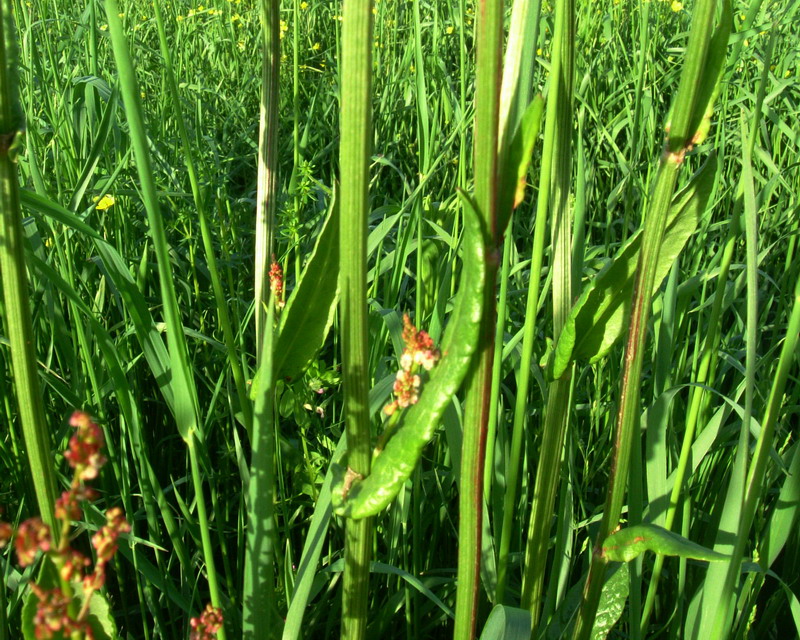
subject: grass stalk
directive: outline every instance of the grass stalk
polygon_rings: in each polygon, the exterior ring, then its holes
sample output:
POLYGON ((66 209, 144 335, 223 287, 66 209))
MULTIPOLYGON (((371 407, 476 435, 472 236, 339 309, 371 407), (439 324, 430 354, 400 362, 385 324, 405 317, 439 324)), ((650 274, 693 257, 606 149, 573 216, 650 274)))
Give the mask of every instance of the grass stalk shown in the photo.
MULTIPOLYGON (((365 477, 369 474, 371 458, 370 423, 368 396, 370 383, 368 362, 367 247, 369 164, 372 142, 371 110, 372 54, 372 0, 345 0, 343 10, 341 67, 340 140, 341 209, 340 234, 340 267, 342 356, 345 398, 344 413, 348 447, 348 467, 365 477)), ((359 520, 347 519, 346 526, 341 633, 342 639, 353 640, 363 639, 366 635, 372 529, 372 518, 359 520)))
MULTIPOLYGON (((127 42, 119 16, 120 12, 116 0, 106 0, 105 6, 114 55, 117 65, 121 90, 130 129, 130 136, 140 182, 143 202, 146 210, 158 267, 159 287, 164 310, 170 366, 171 384, 174 395, 174 416, 177 428, 188 448, 192 480, 196 496, 197 510, 211 601, 214 607, 222 607, 206 510, 203 483, 199 468, 197 446, 199 429, 197 393, 189 360, 185 336, 172 276, 169 248, 161 215, 151 164, 139 90, 127 42)), ((218 635, 221 640, 225 640, 225 629, 221 628, 218 635)))
MULTIPOLYGON (((498 257, 495 251, 488 253, 487 271, 476 368, 468 378, 460 469, 458 565, 454 639, 469 640, 475 636, 478 609, 483 503, 483 479, 494 351, 494 330, 498 257)), ((497 80, 502 73, 503 4, 497 0, 483 0, 478 4, 474 154, 475 180, 475 201, 493 247, 497 247, 497 195, 500 92, 497 80)))
MULTIPOLYGON (((274 558, 274 498, 275 468, 274 407, 273 330, 267 330, 264 334, 264 343, 262 347, 260 374, 260 388, 256 389, 255 412, 247 503, 248 517, 242 600, 242 614, 243 638, 253 640, 265 637, 276 637, 279 629, 276 625, 274 558)), ((270 300, 267 317, 267 328, 271 328, 274 315, 274 302, 270 300)))
MULTIPOLYGON (((549 183, 541 184, 541 190, 549 189, 551 208, 551 233, 553 285, 553 333, 557 340, 572 305, 572 246, 569 196, 572 170, 572 140, 574 64, 575 9, 573 0, 561 0, 555 7, 554 43, 552 56, 553 62, 547 105, 546 136, 552 136, 551 155, 545 156, 544 162, 551 163, 549 183)), ((538 625, 544 591, 544 574, 552 524, 552 516, 556 493, 561 480, 560 470, 564 440, 569 419, 569 406, 572 368, 549 385, 542 441, 536 477, 525 555, 521 605, 531 612, 532 632, 538 625)))
POLYGON ((247 394, 243 370, 238 355, 238 351, 225 296, 221 281, 204 199, 201 193, 200 181, 181 104, 181 98, 174 70, 161 9, 161 2, 158 0, 153 3, 153 8, 158 30, 159 43, 164 65, 164 73, 171 100, 170 101, 182 146, 185 165, 200 226, 203 247, 211 281, 215 304, 231 371, 244 424, 249 435, 252 431, 253 409, 247 394))
MULTIPOLYGON (((602 554, 602 542, 618 525, 626 492, 632 447, 639 446, 639 428, 641 377, 647 328, 651 310, 651 298, 655 277, 655 270, 668 212, 682 162, 700 123, 697 106, 713 24, 716 0, 700 0, 695 6, 686 58, 675 102, 670 130, 655 178, 650 202, 644 217, 644 231, 635 280, 623 369, 608 488, 603 515, 593 548, 589 572, 584 587, 583 598, 573 634, 574 640, 585 640, 590 636, 602 589, 607 562, 602 554)), ((701 115, 705 113, 706 105, 700 105, 701 115)))
POLYGON ((278 189, 277 177, 278 161, 278 148, 277 144, 279 100, 280 38, 279 31, 280 17, 278 0, 262 0, 259 4, 261 13, 262 53, 262 73, 259 118, 255 245, 255 311, 256 345, 262 344, 270 292, 268 274, 271 263, 278 189))
POLYGON ((0 244, 0 273, 2 277, 6 331, 9 339, 16 393, 16 398, 34 491, 42 519, 49 526, 56 543, 59 537, 59 527, 54 515, 55 498, 57 488, 42 395, 38 377, 23 243, 22 215, 19 198, 19 188, 15 158, 24 132, 24 119, 19 102, 18 85, 17 47, 12 5, 9 0, 1 0, 0 5, 0 106, 0 244))

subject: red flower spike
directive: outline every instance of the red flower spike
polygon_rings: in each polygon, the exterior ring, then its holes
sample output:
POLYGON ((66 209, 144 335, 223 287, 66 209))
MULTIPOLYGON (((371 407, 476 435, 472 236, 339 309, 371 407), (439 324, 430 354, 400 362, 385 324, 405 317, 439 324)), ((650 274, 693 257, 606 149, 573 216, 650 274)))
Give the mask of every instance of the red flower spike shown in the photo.
POLYGON ((34 517, 23 522, 18 529, 15 541, 15 547, 19 564, 23 567, 30 565, 34 560, 38 551, 46 552, 50 550, 51 546, 50 528, 38 517, 34 517))
POLYGON ((190 640, 215 640, 217 633, 222 627, 223 623, 223 618, 221 610, 214 607, 209 603, 199 617, 195 617, 190 620, 190 624, 192 628, 190 635, 190 640))
POLYGON ((273 256, 273 261, 268 275, 270 283, 270 288, 275 300, 275 306, 280 309, 284 307, 284 285, 281 265, 275 261, 273 256))
POLYGON ((13 528, 10 523, 0 521, 0 549, 4 549, 12 537, 14 532, 13 528))
POLYGON ((393 388, 393 392, 397 399, 384 407, 384 413, 388 416, 393 415, 398 408, 405 408, 416 403, 419 397, 420 378, 415 372, 421 367, 428 371, 432 369, 440 357, 440 352, 435 347, 432 339, 427 332, 418 330, 412 323, 408 314, 404 314, 402 338, 405 346, 400 358, 401 368, 398 372, 393 388))
POLYGON ((71 468, 75 469, 75 475, 80 481, 89 480, 96 478, 100 469, 107 460, 101 453, 104 443, 103 433, 99 426, 84 412, 75 411, 70 420, 70 425, 76 428, 76 432, 69 441, 69 448, 64 454, 71 468))

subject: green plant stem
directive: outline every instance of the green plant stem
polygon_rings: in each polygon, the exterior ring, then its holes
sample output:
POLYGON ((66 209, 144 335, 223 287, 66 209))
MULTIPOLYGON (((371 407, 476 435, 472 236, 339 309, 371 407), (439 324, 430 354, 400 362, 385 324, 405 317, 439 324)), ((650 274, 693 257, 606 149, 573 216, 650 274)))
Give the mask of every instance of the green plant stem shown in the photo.
POLYGON ((270 289, 268 277, 271 262, 278 188, 277 183, 278 155, 279 71, 280 67, 279 0, 260 0, 262 31, 262 75, 260 105, 257 177, 255 248, 255 309, 256 345, 262 344, 270 289))
MULTIPOLYGON (((220 596, 216 570, 213 562, 214 550, 212 545, 203 489, 203 483, 199 468, 196 435, 193 431, 187 443, 189 454, 193 485, 195 490, 198 522, 206 567, 211 603, 215 608, 223 608, 220 596)), ((226 640, 225 628, 221 627, 217 634, 218 640, 226 640)))
MULTIPOLYGON (((468 379, 465 407, 460 477, 458 565, 454 639, 468 640, 474 637, 477 624, 483 504, 483 479, 494 348, 494 331, 498 258, 494 250, 487 255, 486 284, 483 299, 483 309, 476 360, 476 369, 468 379)), ((502 73, 503 3, 498 0, 482 0, 479 4, 477 25, 476 106, 474 144, 475 200, 493 248, 497 246, 499 232, 496 228, 497 211, 498 131, 500 92, 497 80, 502 73)))
MULTIPOLYGON (((273 331, 265 331, 261 356, 260 385, 256 392, 249 485, 247 489, 247 541, 244 570, 244 583, 242 597, 242 614, 243 638, 253 640, 277 636, 274 577, 274 511, 275 455, 274 405, 273 331)), ((267 316, 267 327, 271 327, 274 316, 274 303, 271 299, 267 316)))
MULTIPOLYGON (((551 163, 550 183, 541 185, 549 190, 552 205, 551 228, 553 287, 553 324, 554 340, 558 339, 572 305, 572 249, 569 194, 571 179, 571 154, 573 111, 574 43, 574 0, 561 0, 555 8, 553 63, 547 106, 547 134, 553 137, 552 154, 543 161, 551 163)), ((532 634, 537 627, 542 605, 544 573, 549 544, 553 510, 557 489, 561 479, 560 470, 564 440, 569 419, 569 407, 572 367, 562 377, 552 382, 548 389, 543 438, 540 451, 525 556, 521 605, 531 612, 532 634)))
MULTIPOLYGON (((371 112, 372 0, 345 0, 343 10, 341 69, 341 136, 340 159, 341 183, 340 272, 342 352, 345 398, 344 412, 348 447, 348 466, 355 472, 365 477, 369 474, 371 463, 368 360, 367 253, 369 160, 372 140, 371 112)), ((372 518, 360 520, 347 519, 346 526, 341 635, 344 640, 364 639, 366 633, 372 527, 372 518)))
POLYGON ((57 545, 59 538, 58 522, 54 514, 56 484, 53 461, 50 451, 50 438, 45 419, 43 398, 38 380, 23 243, 22 217, 19 200, 19 189, 16 166, 10 145, 21 140, 24 124, 18 100, 18 91, 15 29, 12 4, 9 0, 1 0, 0 5, 0 105, 0 242, 0 272, 3 286, 6 330, 9 340, 19 414, 36 498, 42 519, 48 525, 57 545))
MULTIPOLYGON (((208 579, 211 603, 216 607, 221 607, 213 549, 211 542, 202 481, 197 458, 197 442, 200 426, 198 420, 198 401, 192 370, 189 365, 188 351, 172 276, 168 244, 159 205, 150 159, 139 90, 126 37, 124 33, 116 0, 106 0, 106 11, 114 56, 117 64, 122 97, 124 101, 141 188, 143 204, 146 210, 158 267, 159 287, 164 308, 170 366, 171 386, 174 396, 174 415, 177 428, 188 448, 204 557, 208 579)), ((219 639, 225 640, 225 628, 218 632, 219 639)))
POLYGON ((503 251, 500 272, 500 289, 497 307, 497 320, 495 329, 493 361, 487 433, 484 478, 484 499, 489 505, 493 480, 493 473, 495 453, 495 445, 498 422, 498 415, 501 409, 500 393, 505 324, 507 312, 507 305, 511 247, 512 242, 509 237, 503 240, 503 251))
POLYGON ((586 640, 590 636, 602 589, 607 561, 602 555, 602 542, 618 526, 627 487, 631 448, 639 445, 639 406, 644 348, 651 308, 651 295, 655 278, 655 268, 673 193, 681 163, 708 105, 697 105, 707 61, 707 54, 713 28, 715 0, 699 0, 694 10, 686 57, 676 98, 668 137, 655 179, 649 206, 644 217, 644 231, 634 287, 628 335, 626 346, 608 489, 602 520, 594 544, 589 572, 584 586, 583 597, 573 635, 574 640, 586 640))
POLYGON ((658 171, 652 196, 652 203, 646 215, 642 246, 634 289, 630 326, 626 348, 608 491, 602 519, 593 550, 589 574, 584 589, 584 595, 573 637, 577 640, 584 640, 589 637, 592 627, 603 584, 606 562, 602 555, 602 542, 617 527, 622 509, 627 482, 631 447, 638 444, 638 423, 640 392, 640 382, 647 323, 650 313, 650 293, 653 287, 655 262, 663 233, 680 163, 677 155, 665 153, 658 171))
MULTIPOLYGON (((738 214, 734 213, 734 217, 731 221, 722 254, 722 258, 712 308, 707 325, 711 331, 706 336, 696 378, 697 385, 706 385, 709 379, 709 374, 713 357, 719 345, 721 335, 720 322, 728 274, 732 260, 738 233, 738 222, 736 218, 738 214)), ((675 479, 663 525, 667 529, 671 530, 676 516, 684 480, 689 469, 691 450, 700 414, 707 392, 703 387, 692 387, 679 459, 675 473, 675 479)), ((645 636, 653 609, 659 581, 664 561, 666 556, 658 555, 655 561, 642 614, 641 633, 645 636)))

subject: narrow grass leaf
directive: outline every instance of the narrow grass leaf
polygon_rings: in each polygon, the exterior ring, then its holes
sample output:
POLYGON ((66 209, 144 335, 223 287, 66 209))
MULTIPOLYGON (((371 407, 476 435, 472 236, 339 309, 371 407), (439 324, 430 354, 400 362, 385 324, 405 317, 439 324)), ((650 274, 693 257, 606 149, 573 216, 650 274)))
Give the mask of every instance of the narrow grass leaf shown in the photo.
POLYGON ((507 157, 499 175, 500 184, 498 190, 498 233, 504 233, 513 210, 520 205, 524 198, 526 183, 534 146, 539 134, 544 108, 544 100, 541 95, 537 95, 524 112, 520 123, 511 142, 507 157))

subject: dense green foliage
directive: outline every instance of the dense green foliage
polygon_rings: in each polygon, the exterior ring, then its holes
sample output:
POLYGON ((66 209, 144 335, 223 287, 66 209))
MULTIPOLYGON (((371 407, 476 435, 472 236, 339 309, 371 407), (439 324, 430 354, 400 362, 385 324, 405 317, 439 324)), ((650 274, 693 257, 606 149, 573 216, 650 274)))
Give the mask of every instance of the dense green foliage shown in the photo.
MULTIPOLYGON (((190 620, 209 602, 208 559, 212 557, 229 639, 241 637, 252 409, 241 406, 189 179, 150 2, 135 0, 119 8, 134 64, 176 300, 186 340, 188 383, 176 378, 176 353, 163 335, 170 319, 140 175, 102 3, 15 2, 19 42, 19 90, 28 128, 18 162, 36 358, 57 481, 68 482, 62 452, 71 434, 66 420, 76 407, 93 414, 105 431, 110 462, 96 484, 104 498, 86 511, 85 526, 96 529, 100 510, 122 505, 134 531, 122 544, 107 591, 122 638, 178 640, 188 637, 190 620), (190 394, 196 386, 196 424, 175 421, 190 394)), ((761 430, 797 296, 800 223, 800 47, 797 2, 750 4, 736 0, 726 66, 707 138, 687 154, 678 181, 681 188, 711 154, 707 200, 673 266, 655 293, 641 377, 641 446, 633 449, 625 520, 667 528, 708 549, 731 554, 740 506, 723 509, 729 487, 745 482, 746 456, 761 430), (673 483, 684 472, 676 509, 665 525, 673 483), (694 442, 687 461, 679 462, 686 433, 694 442)), ((471 2, 375 0, 368 254, 369 411, 376 434, 398 370, 404 312, 440 344, 463 269, 458 243, 465 223, 457 190, 472 191, 476 5, 471 2)), ((660 156, 688 36, 692 2, 576 1, 574 128, 572 134, 573 290, 577 295, 640 230, 660 156)), ((260 9, 249 0, 212 0, 212 5, 161 4, 180 97, 235 341, 235 360, 249 381, 255 376, 258 348, 254 324, 254 235, 261 70, 260 9)), ((341 318, 336 317, 322 347, 302 374, 274 381, 274 501, 270 531, 275 557, 275 610, 301 638, 339 637, 345 520, 330 514, 330 465, 344 454, 341 318)), ((484 511, 479 629, 496 603, 499 562, 510 567, 501 604, 519 607, 526 540, 552 357, 551 250, 546 242, 538 316, 526 311, 538 190, 530 185, 505 234, 508 265, 497 390, 484 511), (508 558, 499 558, 518 380, 523 367, 532 375, 508 558), (521 361, 525 322, 536 322, 532 362, 521 361)), ((338 194, 340 3, 308 0, 282 3, 277 215, 274 250, 290 296, 338 194)), ((396 500, 374 519, 367 638, 445 638, 453 634, 462 410, 440 406, 442 424, 396 500)), ((603 358, 578 357, 567 391, 569 414, 553 523, 554 540, 540 629, 552 638, 568 635, 607 492, 625 340, 618 340, 603 358)), ((800 629, 800 479, 798 354, 787 354, 788 381, 771 416, 774 433, 757 472, 760 484, 732 621, 732 637, 787 638, 800 629)), ((640 628, 655 560, 648 552, 624 567, 624 595, 600 601, 614 615, 612 637, 691 637, 709 564, 684 558, 666 558, 652 612, 640 628)), ((4 307, 0 332, 0 397, 5 428, 0 434, 0 498, 6 519, 15 523, 38 511, 21 430, 4 307)), ((5 549, 3 604, 10 638, 18 638, 28 577, 5 549)), ((554 18, 547 1, 540 14, 532 87, 547 93, 554 18)), ((332 294, 316 309, 315 342, 328 332, 332 294)), ((528 183, 536 186, 542 150, 535 144, 528 183)), ((626 295, 630 296, 635 258, 628 257, 626 295)), ((504 247, 488 247, 489 259, 499 261, 504 247)), ((312 273, 332 277, 317 263, 312 273)), ((580 317, 579 331, 595 319, 580 317)))

